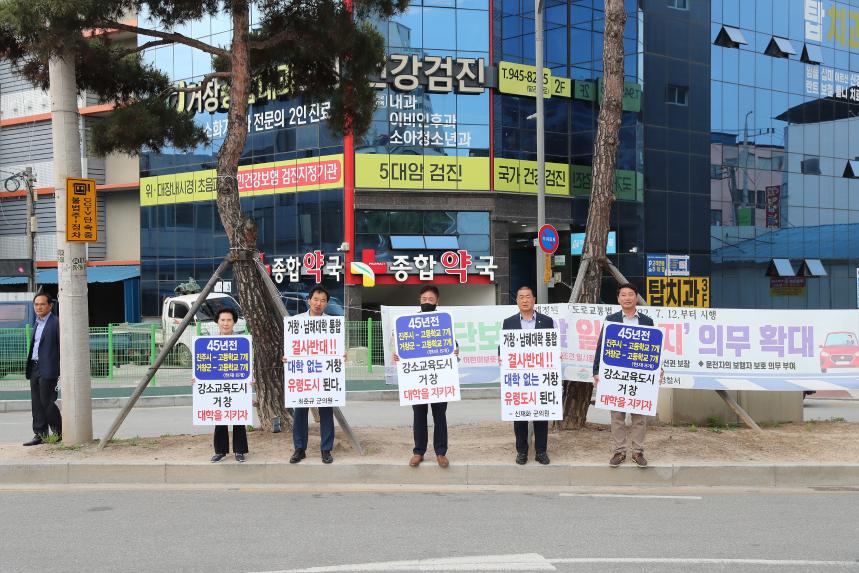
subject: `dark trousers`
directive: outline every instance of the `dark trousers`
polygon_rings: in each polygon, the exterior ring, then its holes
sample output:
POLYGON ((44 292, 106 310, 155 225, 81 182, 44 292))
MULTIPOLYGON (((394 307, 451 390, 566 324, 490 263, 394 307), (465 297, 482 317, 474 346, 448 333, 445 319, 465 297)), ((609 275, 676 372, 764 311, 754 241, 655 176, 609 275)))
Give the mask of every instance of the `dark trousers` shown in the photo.
MULTIPOLYGON (((225 425, 216 425, 214 433, 214 450, 216 454, 221 454, 226 455, 229 451, 229 433, 228 435, 229 426, 225 425)), ((232 426, 233 436, 233 453, 248 454, 248 449, 247 430, 245 425, 237 425, 232 426)))
MULTIPOLYGON (((333 449, 335 430, 334 431, 333 407, 319 407, 320 428, 321 440, 321 451, 330 451, 333 449)), ((307 449, 308 441, 308 414, 309 408, 294 408, 294 415, 293 441, 295 449, 307 449)))
MULTIPOLYGON (((514 432, 516 440, 516 447, 517 453, 522 453, 527 454, 529 449, 528 438, 528 421, 514 421, 514 432)), ((534 428, 535 446, 536 453, 545 453, 547 449, 548 427, 548 421, 533 421, 534 428)))
POLYGON ((61 413, 56 403, 58 396, 58 380, 54 378, 42 378, 39 373, 38 362, 33 362, 30 380, 32 417, 33 421, 32 427, 35 435, 45 436, 51 430, 58 435, 62 435, 62 422, 61 413))
POLYGON ((428 441, 428 427, 427 420, 428 412, 431 406, 434 426, 433 444, 435 455, 446 455, 448 447, 448 437, 446 417, 447 401, 438 403, 413 405, 413 426, 415 446, 413 450, 414 454, 422 455, 426 453, 428 441))

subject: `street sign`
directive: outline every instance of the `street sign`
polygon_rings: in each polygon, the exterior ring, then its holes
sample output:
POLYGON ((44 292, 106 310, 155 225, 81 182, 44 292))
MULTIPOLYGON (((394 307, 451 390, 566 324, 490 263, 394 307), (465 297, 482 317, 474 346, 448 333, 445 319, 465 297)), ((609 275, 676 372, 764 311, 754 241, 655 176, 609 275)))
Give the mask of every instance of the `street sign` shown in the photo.
POLYGON ((96 242, 98 238, 98 230, 96 192, 96 181, 92 179, 86 179, 66 178, 67 206, 66 240, 77 242, 96 242))
POLYGON ((559 237, 558 232, 551 224, 545 224, 539 229, 538 236, 538 242, 541 249, 545 254, 552 254, 557 250, 559 243, 559 237))

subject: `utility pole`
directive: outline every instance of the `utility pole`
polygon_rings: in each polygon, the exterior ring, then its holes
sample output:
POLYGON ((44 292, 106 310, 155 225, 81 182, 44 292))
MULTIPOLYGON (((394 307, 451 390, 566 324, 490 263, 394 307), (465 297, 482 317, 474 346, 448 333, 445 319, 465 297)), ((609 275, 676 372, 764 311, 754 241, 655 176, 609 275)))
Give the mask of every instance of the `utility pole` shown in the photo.
MULTIPOLYGON (((535 53, 537 80, 535 97, 536 103, 537 177, 537 231, 545 224, 545 126, 544 103, 544 87, 545 83, 544 72, 543 31, 543 0, 534 0, 535 18, 535 53)), ((535 238, 535 243, 537 303, 544 304, 548 303, 548 288, 544 279, 545 263, 546 254, 540 249, 539 238, 535 238)))
POLYGON ((27 243, 27 257, 29 261, 28 274, 28 293, 36 293, 36 255, 35 242, 36 216, 34 210, 34 203, 37 199, 35 188, 35 178, 31 167, 27 167, 24 171, 24 179, 26 190, 26 213, 27 221, 26 225, 27 243))
POLYGON ((81 150, 75 67, 73 56, 68 55, 64 58, 54 56, 49 63, 50 93, 52 104, 52 129, 55 187, 60 330, 60 342, 62 350, 60 358, 60 372, 64 442, 71 445, 89 443, 93 439, 90 371, 89 366, 89 335, 86 244, 66 241, 67 217, 67 177, 81 177, 81 150))

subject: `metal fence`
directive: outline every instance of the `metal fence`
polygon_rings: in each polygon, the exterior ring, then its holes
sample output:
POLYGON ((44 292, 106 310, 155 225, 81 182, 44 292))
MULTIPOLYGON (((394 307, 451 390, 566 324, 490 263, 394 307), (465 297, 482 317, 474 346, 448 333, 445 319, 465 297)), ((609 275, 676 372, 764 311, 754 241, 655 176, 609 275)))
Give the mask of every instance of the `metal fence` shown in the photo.
MULTIPOLYGON (((105 327, 90 327, 90 372, 94 386, 121 386, 134 385, 142 377, 158 355, 163 338, 159 323, 142 323, 138 324, 112 324, 105 327)), ((346 321, 347 379, 382 379, 384 360, 381 325, 381 321, 346 321)), ((29 327, 16 329, 0 329, 0 390, 15 390, 30 388, 24 374, 32 332, 29 327)), ((152 385, 177 386, 191 383, 191 351, 180 344, 167 357, 152 382, 152 385)))

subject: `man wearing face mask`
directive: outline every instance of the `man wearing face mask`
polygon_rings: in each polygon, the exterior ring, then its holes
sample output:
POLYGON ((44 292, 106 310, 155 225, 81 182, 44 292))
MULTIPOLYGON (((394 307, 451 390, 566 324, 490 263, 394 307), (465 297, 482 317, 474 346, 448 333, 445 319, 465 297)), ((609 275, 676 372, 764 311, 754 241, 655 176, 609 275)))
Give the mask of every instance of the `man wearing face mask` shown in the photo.
MULTIPOLYGON (((446 455, 448 447, 448 437, 446 416, 447 402, 439 402, 437 403, 413 405, 413 429, 415 446, 413 450, 413 455, 409 462, 410 467, 417 467, 424 459, 428 442, 428 432, 427 417, 431 407, 434 424, 433 445, 439 467, 446 468, 450 465, 446 455)), ((422 312, 432 312, 436 311, 439 299, 439 291, 437 287, 430 285, 426 285, 421 289, 419 301, 422 312)), ((399 361, 399 357, 395 352, 392 359, 395 363, 399 361)), ((453 354, 458 358, 459 352, 458 344, 453 354)))

